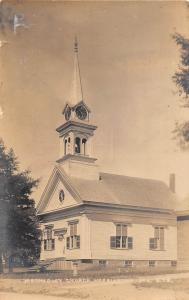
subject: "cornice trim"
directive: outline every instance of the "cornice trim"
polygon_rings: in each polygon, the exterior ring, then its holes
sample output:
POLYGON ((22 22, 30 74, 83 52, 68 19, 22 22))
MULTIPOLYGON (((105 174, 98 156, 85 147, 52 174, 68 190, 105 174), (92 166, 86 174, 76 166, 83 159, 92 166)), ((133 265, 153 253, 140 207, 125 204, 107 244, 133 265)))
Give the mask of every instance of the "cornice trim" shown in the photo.
MULTIPOLYGON (((140 217, 142 216, 141 213, 146 214, 153 213, 160 216, 165 217, 169 219, 176 218, 176 216, 174 212, 170 210, 163 211, 156 209, 145 209, 142 207, 119 206, 115 207, 117 205, 112 205, 112 208, 110 205, 106 206, 104 206, 96 204, 92 203, 85 204, 87 203, 82 203, 72 207, 66 208, 60 210, 42 213, 38 213, 38 217, 42 220, 42 219, 55 220, 63 218, 61 217, 66 217, 85 214, 93 215, 95 213, 102 214, 100 215, 105 214, 104 210, 106 210, 106 214, 113 214, 116 212, 119 214, 123 215, 127 212, 131 212, 135 213, 135 216, 140 217), (166 216, 169 215, 170 217, 166 216), (103 207, 103 212, 102 210, 103 207)), ((152 216, 145 216, 149 218, 152 216)))
POLYGON ((68 121, 57 128, 56 131, 60 133, 60 132, 64 131, 70 127, 73 127, 74 129, 77 128, 89 130, 91 131, 91 130, 93 131, 97 129, 97 126, 85 123, 81 123, 76 121, 70 120, 68 121))
POLYGON ((164 214, 170 213, 174 213, 176 214, 174 210, 166 209, 157 208, 145 207, 140 206, 122 205, 119 204, 103 203, 98 202, 86 201, 84 199, 83 203, 88 205, 90 206, 97 207, 101 207, 105 208, 109 207, 117 209, 122 209, 138 211, 138 210, 146 212, 151 212, 166 213, 164 214))
POLYGON ((91 163, 91 162, 94 163, 97 159, 92 157, 81 155, 68 154, 64 156, 56 161, 58 163, 60 163, 67 160, 74 161, 79 161, 91 163))

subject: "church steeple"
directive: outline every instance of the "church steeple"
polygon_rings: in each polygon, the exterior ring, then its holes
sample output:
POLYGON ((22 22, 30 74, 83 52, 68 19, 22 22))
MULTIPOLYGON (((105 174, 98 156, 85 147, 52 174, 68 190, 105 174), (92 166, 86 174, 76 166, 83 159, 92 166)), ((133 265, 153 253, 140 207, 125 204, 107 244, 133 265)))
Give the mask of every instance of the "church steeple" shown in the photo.
POLYGON ((75 37, 74 48, 74 71, 72 84, 71 88, 71 92, 69 102, 71 106, 73 106, 77 104, 79 102, 83 100, 83 95, 81 78, 79 62, 78 51, 78 44, 77 37, 75 37))
POLYGON ((74 46, 74 73, 70 97, 64 108, 63 113, 65 119, 65 123, 64 123, 56 129, 59 134, 60 142, 60 157, 57 161, 57 163, 62 164, 65 170, 70 176, 78 177, 86 177, 86 179, 98 179, 98 172, 96 164, 95 165, 96 158, 92 157, 92 138, 97 127, 97 126, 90 124, 89 115, 91 111, 85 103, 83 99, 83 95, 79 62, 78 55, 78 44, 77 39, 75 39, 74 46))
POLYGON ((90 110, 84 101, 83 97, 83 93, 81 75, 79 61, 79 53, 77 37, 75 37, 74 46, 74 69, 73 76, 69 98, 64 108, 63 113, 64 116, 66 121, 71 120, 77 120, 84 122, 89 121, 89 118, 90 110))

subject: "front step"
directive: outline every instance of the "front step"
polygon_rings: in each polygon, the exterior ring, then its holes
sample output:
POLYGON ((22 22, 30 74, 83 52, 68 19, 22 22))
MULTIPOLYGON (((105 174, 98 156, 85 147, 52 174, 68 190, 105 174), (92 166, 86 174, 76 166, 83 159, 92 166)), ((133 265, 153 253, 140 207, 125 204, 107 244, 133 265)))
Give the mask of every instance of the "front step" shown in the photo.
POLYGON ((45 271, 56 259, 47 259, 49 260, 39 261, 39 263, 37 265, 33 266, 30 268, 29 267, 29 271, 33 272, 31 271, 41 272, 45 271))

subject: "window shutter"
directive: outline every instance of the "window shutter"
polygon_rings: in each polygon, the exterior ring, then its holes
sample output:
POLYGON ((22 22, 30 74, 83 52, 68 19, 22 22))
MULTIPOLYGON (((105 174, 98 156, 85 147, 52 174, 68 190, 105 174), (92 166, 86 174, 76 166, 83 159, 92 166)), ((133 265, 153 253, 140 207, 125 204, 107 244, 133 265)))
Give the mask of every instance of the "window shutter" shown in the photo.
POLYGON ((67 249, 70 249, 70 237, 67 237, 66 240, 66 245, 67 249))
POLYGON ((116 248, 116 237, 115 236, 111 236, 110 239, 110 248, 116 248))
POLYGON ((70 239, 70 249, 74 248, 75 246, 75 240, 73 236, 71 236, 70 239))
POLYGON ((128 237, 128 249, 133 249, 133 238, 132 237, 128 237))
POLYGON ((76 248, 78 248, 79 250, 80 246, 80 236, 76 236, 76 248))
POLYGON ((122 236, 122 248, 126 248, 127 237, 126 236, 122 236))
POLYGON ((52 241, 51 248, 53 250, 55 250, 55 239, 50 240, 52 241))
POLYGON ((155 239, 154 238, 150 238, 149 241, 149 247, 151 250, 155 249, 155 242, 154 244, 155 239))
POLYGON ((44 240, 44 250, 47 250, 47 240, 44 240))

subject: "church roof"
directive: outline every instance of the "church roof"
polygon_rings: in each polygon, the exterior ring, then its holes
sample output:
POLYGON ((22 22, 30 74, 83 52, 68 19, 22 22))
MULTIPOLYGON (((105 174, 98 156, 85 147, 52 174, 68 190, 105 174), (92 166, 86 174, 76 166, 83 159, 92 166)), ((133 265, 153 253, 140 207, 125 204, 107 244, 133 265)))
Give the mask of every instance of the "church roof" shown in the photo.
POLYGON ((76 178, 71 177, 71 182, 80 195, 82 201, 96 202, 113 204, 134 206, 143 207, 155 208, 168 209, 174 209, 176 206, 176 196, 172 193, 168 187, 164 182, 156 180, 147 179, 131 177, 119 175, 104 173, 100 173, 100 180, 98 181, 88 180, 76 178))
POLYGON ((109 205, 115 205, 119 207, 128 206, 140 208, 159 209, 167 209, 174 210, 178 209, 178 202, 175 194, 173 194, 164 182, 156 180, 132 177, 107 173, 100 173, 99 180, 95 180, 79 178, 69 176, 59 164, 54 169, 51 176, 38 204, 37 209, 38 213, 42 213, 50 200, 52 191, 57 185, 57 180, 61 182, 67 188, 69 192, 76 201, 76 205, 85 203, 109 205))

